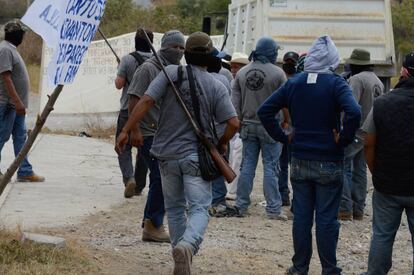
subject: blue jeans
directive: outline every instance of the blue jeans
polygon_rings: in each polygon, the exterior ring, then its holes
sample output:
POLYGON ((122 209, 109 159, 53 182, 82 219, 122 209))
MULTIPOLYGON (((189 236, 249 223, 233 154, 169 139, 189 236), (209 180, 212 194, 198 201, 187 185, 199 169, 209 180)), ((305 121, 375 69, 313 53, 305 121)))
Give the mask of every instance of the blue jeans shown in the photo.
POLYGON ((172 245, 174 248, 177 244, 190 245, 194 254, 196 254, 203 240, 204 236, 209 220, 208 208, 211 204, 212 198, 211 182, 206 181, 202 179, 198 161, 198 154, 195 153, 181 159, 159 161, 162 180, 162 186, 164 194, 165 208, 167 215, 169 230, 172 245), (188 204, 188 212, 186 215, 186 208, 188 204))
MULTIPOLYGON (((121 170, 122 175, 124 184, 126 184, 131 178, 135 178, 136 183, 142 187, 140 188, 144 188, 146 184, 146 179, 148 168, 144 158, 138 152, 135 165, 135 173, 134 168, 132 162, 132 155, 131 153, 132 147, 130 144, 126 144, 124 150, 118 157, 119 166, 121 170)), ((117 124, 116 139, 120 133, 125 125, 128 119, 128 110, 121 110, 118 117, 117 124)))
MULTIPOLYGON (((386 275, 391 268, 392 264, 392 253, 394 240, 401 222, 401 217, 404 210, 406 214, 411 235, 413 238, 414 228, 414 197, 407 197, 387 195, 375 190, 373 196, 372 205, 373 203, 373 234, 371 242, 368 265, 368 274, 373 275, 386 275)), ((414 247, 413 239, 412 239, 413 249, 414 247)), ((414 269, 412 273, 414 275, 414 269)))
POLYGON ((156 228, 159 228, 163 223, 165 213, 163 192, 162 188, 161 177, 158 162, 155 158, 150 155, 150 151, 153 141, 153 137, 145 137, 143 146, 140 148, 140 152, 146 163, 150 171, 149 177, 150 181, 148 194, 145 208, 144 213, 144 219, 149 219, 156 228))
POLYGON ((279 191, 281 195, 283 203, 284 202, 288 202, 289 200, 289 195, 290 191, 288 185, 288 179, 289 159, 289 146, 287 145, 283 145, 282 152, 279 159, 279 182, 278 180, 279 187, 279 191))
POLYGON ((262 152, 262 159, 264 172, 263 179, 263 185, 264 195, 267 203, 266 208, 266 212, 269 214, 280 214, 282 210, 282 202, 278 184, 278 163, 281 151, 281 144, 276 142, 270 138, 262 126, 250 124, 243 126, 240 135, 243 142, 243 149, 241 169, 239 181, 238 180, 236 206, 242 211, 247 211, 247 209, 251 203, 250 196, 252 191, 257 164, 260 151, 262 152))
POLYGON ((291 162, 291 175, 290 177, 293 189, 293 199, 292 210, 294 214, 293 227, 293 231, 294 255, 292 259, 294 271, 304 275, 308 274, 309 266, 312 255, 312 230, 315 212, 316 230, 316 240, 318 252, 322 267, 322 274, 341 274, 341 269, 337 267, 337 263, 336 254, 340 225, 337 219, 343 183, 343 162, 325 162, 301 160, 292 157, 291 162))
POLYGON ((367 171, 366 164, 363 147, 363 141, 358 139, 358 142, 355 142, 348 146, 345 151, 345 155, 346 155, 344 164, 345 176, 342 199, 340 207, 340 212, 363 214, 364 212, 367 193, 367 171))
MULTIPOLYGON (((14 153, 16 157, 19 153, 23 147, 26 141, 27 137, 27 132, 25 122, 25 115, 17 115, 14 106, 10 104, 0 104, 0 161, 1 159, 1 152, 5 144, 10 138, 11 135, 13 140, 14 153)), ((33 169, 26 156, 21 164, 17 173, 18 177, 28 176, 33 174, 33 169)))
POLYGON ((226 201, 227 189, 224 177, 220 177, 218 178, 212 182, 212 197, 213 197, 212 201, 212 205, 215 206, 219 205, 220 204, 224 204, 226 201))

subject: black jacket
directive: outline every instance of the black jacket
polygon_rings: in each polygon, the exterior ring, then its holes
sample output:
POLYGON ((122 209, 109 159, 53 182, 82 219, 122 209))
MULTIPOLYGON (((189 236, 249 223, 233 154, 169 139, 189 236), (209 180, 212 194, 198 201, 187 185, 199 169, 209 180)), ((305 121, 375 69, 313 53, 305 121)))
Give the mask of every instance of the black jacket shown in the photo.
POLYGON ((401 196, 414 196, 414 78, 409 78, 399 82, 395 89, 387 94, 376 99, 374 103, 373 110, 374 121, 376 128, 376 135, 377 139, 373 177, 373 182, 376 189, 381 192, 387 194, 401 196))

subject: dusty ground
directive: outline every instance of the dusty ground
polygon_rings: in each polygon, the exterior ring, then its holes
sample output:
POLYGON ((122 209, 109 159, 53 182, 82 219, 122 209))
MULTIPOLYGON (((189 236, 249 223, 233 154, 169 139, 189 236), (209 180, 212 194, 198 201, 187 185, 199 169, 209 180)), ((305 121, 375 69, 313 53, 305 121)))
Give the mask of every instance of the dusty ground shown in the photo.
MULTIPOLYGON (((211 219, 205 239, 198 256, 193 259, 194 274, 283 274, 290 265, 290 259, 292 255, 291 221, 284 222, 267 220, 264 215, 264 208, 259 204, 263 199, 260 179, 256 181, 251 216, 246 218, 215 218, 211 219)), ((50 233, 62 235, 67 238, 77 240, 80 245, 88 247, 93 258, 101 268, 101 274, 171 274, 173 265, 168 244, 145 243, 141 241, 141 233, 140 222, 143 212, 146 195, 129 200, 109 212, 102 212, 87 219, 81 224, 48 230, 50 233)), ((367 214, 364 221, 348 222, 342 222, 338 253, 339 264, 343 269, 343 274, 359 274, 366 269, 369 246, 371 225, 371 189, 368 196, 367 214)), ((412 256, 411 240, 407 224, 404 218, 394 246, 394 265, 391 274, 411 274, 412 256)), ((311 266, 310 274, 320 274, 319 260, 315 248, 311 266)))

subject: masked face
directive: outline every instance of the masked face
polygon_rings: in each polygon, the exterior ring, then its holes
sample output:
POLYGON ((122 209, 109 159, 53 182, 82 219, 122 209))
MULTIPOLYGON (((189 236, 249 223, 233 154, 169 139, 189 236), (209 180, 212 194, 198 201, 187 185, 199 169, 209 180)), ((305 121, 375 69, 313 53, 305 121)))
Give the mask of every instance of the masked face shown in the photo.
POLYGON ((6 35, 6 40, 7 40, 17 47, 21 44, 22 44, 25 32, 23 31, 15 31, 15 32, 7 34, 6 35))
POLYGON ((163 54, 168 60, 170 62, 177 65, 181 63, 180 62, 184 54, 184 48, 180 46, 176 46, 176 47, 169 48, 162 50, 163 54))
POLYGON ((288 62, 289 63, 284 63, 282 66, 284 72, 288 75, 294 75, 297 71, 296 65, 292 63, 288 62))

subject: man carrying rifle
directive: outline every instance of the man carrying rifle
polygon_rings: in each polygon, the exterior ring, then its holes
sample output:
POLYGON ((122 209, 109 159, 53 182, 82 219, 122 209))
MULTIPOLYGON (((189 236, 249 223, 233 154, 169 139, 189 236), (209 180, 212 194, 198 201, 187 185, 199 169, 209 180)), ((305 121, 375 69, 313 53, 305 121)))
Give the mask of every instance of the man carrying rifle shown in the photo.
MULTIPOLYGON (((157 103, 143 119, 140 125, 140 131, 144 138, 144 143, 139 151, 147 164, 150 171, 150 183, 146 206, 145 205, 142 240, 144 241, 167 242, 171 240, 164 230, 163 221, 165 212, 163 195, 158 161, 150 155, 150 151, 157 128, 159 115, 159 106, 157 103)), ((161 70, 161 65, 154 56, 145 62, 136 70, 130 87, 128 91, 129 98, 129 112, 131 113, 137 103, 144 95, 152 81, 154 80, 161 70)), ((161 49, 158 54, 164 66, 172 64, 179 64, 184 52, 185 39, 183 34, 177 30, 173 30, 165 33, 161 41, 161 49)), ((132 141, 134 144, 134 137, 137 129, 133 129, 132 141)))
MULTIPOLYGON (((166 72, 173 83, 163 73, 159 74, 151 84, 132 112, 128 121, 118 138, 117 145, 117 151, 122 150, 128 140, 128 134, 134 127, 156 103, 160 103, 160 114, 158 125, 151 150, 152 155, 158 159, 160 167, 165 206, 167 215, 175 265, 173 274, 191 274, 191 266, 192 258, 198 251, 208 224, 208 208, 212 200, 211 187, 211 182, 204 180, 201 175, 198 153, 199 141, 195 133, 193 124, 188 117, 172 89, 172 85, 179 87, 181 97, 186 106, 192 106, 190 87, 188 75, 192 75, 195 82, 196 92, 200 105, 201 122, 206 126, 210 124, 213 117, 216 123, 226 123, 226 130, 216 146, 221 153, 226 153, 228 142, 238 130, 239 124, 236 113, 226 88, 211 75, 206 70, 211 58, 213 47, 210 37, 204 33, 197 32, 191 35, 186 42, 185 56, 188 66, 182 67, 171 65, 166 68, 166 72), (186 208, 188 204, 188 212, 186 216, 186 208)), ((138 129, 137 141, 142 144, 144 140, 138 129)), ((188 108, 193 118, 195 108, 188 108)), ((211 136, 211 132, 205 131, 206 136, 211 136)))

